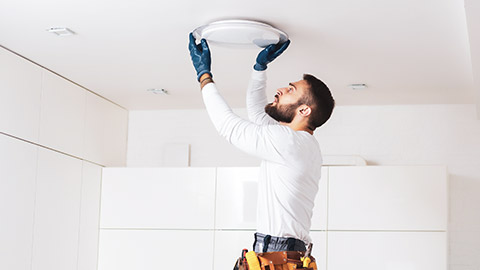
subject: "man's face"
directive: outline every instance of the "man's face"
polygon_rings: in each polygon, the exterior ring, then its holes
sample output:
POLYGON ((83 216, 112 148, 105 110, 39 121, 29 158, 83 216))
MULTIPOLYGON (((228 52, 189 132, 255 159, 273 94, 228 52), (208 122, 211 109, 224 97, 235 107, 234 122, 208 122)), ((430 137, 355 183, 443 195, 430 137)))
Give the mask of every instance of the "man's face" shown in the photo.
POLYGON ((288 87, 280 88, 277 90, 274 101, 270 103, 265 106, 265 112, 269 115, 274 119, 280 122, 289 123, 293 120, 296 114, 296 110, 299 106, 303 104, 300 100, 303 96, 308 90, 309 86, 305 80, 301 80, 301 81, 290 83, 288 87))

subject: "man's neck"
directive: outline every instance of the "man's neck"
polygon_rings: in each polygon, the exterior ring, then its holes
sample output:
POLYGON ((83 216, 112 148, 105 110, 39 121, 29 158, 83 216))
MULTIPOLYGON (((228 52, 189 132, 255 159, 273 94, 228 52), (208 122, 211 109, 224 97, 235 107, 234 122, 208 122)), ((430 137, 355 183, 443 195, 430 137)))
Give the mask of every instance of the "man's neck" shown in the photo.
POLYGON ((295 122, 290 123, 278 122, 282 125, 283 125, 287 126, 296 131, 305 131, 313 135, 313 130, 309 129, 307 126, 299 124, 300 123, 293 123, 295 122))

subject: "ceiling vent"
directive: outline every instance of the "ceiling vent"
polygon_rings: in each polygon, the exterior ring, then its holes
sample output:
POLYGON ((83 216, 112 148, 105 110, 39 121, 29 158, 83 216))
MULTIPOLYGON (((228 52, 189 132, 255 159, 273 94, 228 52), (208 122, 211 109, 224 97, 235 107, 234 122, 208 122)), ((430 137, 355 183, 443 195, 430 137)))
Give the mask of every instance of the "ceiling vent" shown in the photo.
POLYGON ((47 31, 54 34, 58 36, 68 36, 76 34, 75 32, 68 28, 64 27, 52 27, 48 29, 47 30, 47 31))
POLYGON ((271 44, 276 44, 280 42, 284 42, 288 40, 288 35, 284 32, 268 24, 255 21, 245 20, 221 20, 223 21, 218 21, 196 28, 193 32, 195 38, 199 40, 205 38, 208 42, 220 45, 235 46, 250 46, 255 45, 263 48, 271 44))

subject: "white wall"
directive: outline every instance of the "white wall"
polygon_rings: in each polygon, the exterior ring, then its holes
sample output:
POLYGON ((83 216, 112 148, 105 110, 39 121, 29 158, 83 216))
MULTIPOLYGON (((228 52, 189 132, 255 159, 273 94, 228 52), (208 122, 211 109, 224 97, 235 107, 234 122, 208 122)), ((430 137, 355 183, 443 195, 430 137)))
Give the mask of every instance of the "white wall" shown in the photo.
POLYGON ((100 204, 101 171, 103 165, 122 166, 126 163, 126 152, 128 112, 117 105, 7 50, 0 47, 0 269, 23 270, 95 270, 97 266, 98 231, 100 204))
MULTIPOLYGON (((450 270, 480 269, 480 258, 476 255, 480 247, 480 188, 480 122, 476 117, 475 105, 412 105, 410 106, 341 106, 337 107, 330 121, 315 134, 319 141, 325 155, 359 155, 366 159, 369 164, 380 165, 447 165, 450 179, 449 252, 450 270)), ((195 167, 212 166, 257 166, 259 161, 235 149, 217 135, 204 110, 168 110, 164 111, 131 111, 129 115, 129 138, 127 160, 127 167, 152 167, 161 166, 168 163, 168 156, 164 156, 164 152, 171 144, 191 144, 190 165, 195 167)), ((238 113, 245 117, 245 110, 239 108, 238 113)))

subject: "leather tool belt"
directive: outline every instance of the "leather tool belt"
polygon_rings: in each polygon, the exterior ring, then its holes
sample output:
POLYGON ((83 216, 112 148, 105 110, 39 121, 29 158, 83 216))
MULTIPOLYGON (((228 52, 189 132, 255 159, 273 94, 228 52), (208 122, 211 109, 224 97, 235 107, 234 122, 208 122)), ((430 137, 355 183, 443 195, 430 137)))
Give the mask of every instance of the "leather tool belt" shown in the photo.
POLYGON ((282 251, 276 252, 256 253, 252 251, 248 252, 244 250, 241 257, 237 261, 234 270, 289 270, 298 269, 313 270, 317 270, 317 266, 315 260, 312 256, 304 257, 306 252, 298 251, 282 251))

